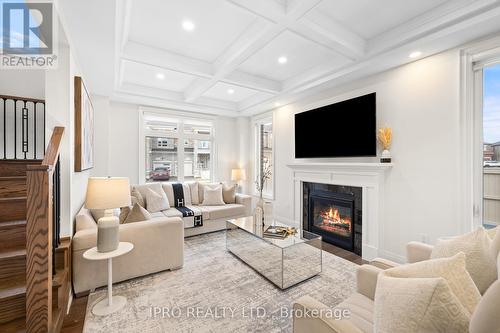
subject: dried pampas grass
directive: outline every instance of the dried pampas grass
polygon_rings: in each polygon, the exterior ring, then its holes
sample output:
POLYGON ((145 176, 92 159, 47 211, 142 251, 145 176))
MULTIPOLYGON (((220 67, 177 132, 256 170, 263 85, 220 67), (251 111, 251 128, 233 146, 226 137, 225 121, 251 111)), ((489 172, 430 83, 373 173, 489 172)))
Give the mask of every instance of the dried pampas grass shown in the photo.
POLYGON ((378 139, 382 145, 384 150, 389 150, 390 147, 392 142, 392 129, 388 127, 385 127, 378 130, 378 139))

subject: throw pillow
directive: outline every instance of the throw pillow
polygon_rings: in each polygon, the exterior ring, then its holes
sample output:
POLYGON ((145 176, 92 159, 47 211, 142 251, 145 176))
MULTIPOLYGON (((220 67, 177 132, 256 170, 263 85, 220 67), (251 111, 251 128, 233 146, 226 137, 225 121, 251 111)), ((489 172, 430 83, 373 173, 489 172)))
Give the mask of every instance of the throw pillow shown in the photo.
POLYGON ((476 230, 470 233, 449 239, 442 239, 438 241, 431 254, 431 259, 450 257, 460 252, 466 253, 466 267, 482 295, 486 290, 497 278, 496 259, 492 254, 491 246, 492 242, 483 227, 476 230))
POLYGON ((140 206, 145 207, 145 202, 143 197, 141 193, 135 188, 131 191, 131 196, 132 206, 136 201, 140 206))
POLYGON ((222 191, 223 195, 223 199, 226 204, 234 204, 236 200, 236 190, 237 186, 236 184, 230 185, 223 184, 222 191))
POLYGON ((125 224, 129 223, 138 222, 149 220, 152 218, 150 213, 145 209, 138 204, 136 202, 133 207, 123 223, 125 224))
POLYGON ((393 278, 380 274, 377 282, 374 306, 374 332, 386 333, 401 332, 430 332, 453 333, 467 333, 470 319, 470 315, 450 289, 444 278, 393 278))
POLYGON ((132 202, 132 206, 126 206, 121 208, 119 218, 119 223, 122 224, 123 224, 127 217, 130 213, 133 207, 134 206, 139 203, 135 202, 132 202))
POLYGON ((387 276, 402 278, 444 278, 452 291, 468 311, 472 314, 481 297, 481 296, 466 266, 467 259, 465 253, 459 253, 454 256, 450 257, 436 259, 432 259, 415 263, 400 266, 389 269, 383 272, 387 276))
POLYGON ((199 200, 200 204, 202 204, 204 200, 204 198, 205 188, 209 188, 212 189, 217 187, 221 185, 218 183, 203 183, 199 182, 198 185, 198 190, 199 200))
POLYGON ((375 295, 374 318, 375 332, 468 332, 468 326, 470 317, 482 297, 466 269, 466 254, 460 253, 450 258, 434 259, 396 267, 382 272, 378 278, 375 295))
MULTIPOLYGON (((105 210, 103 209, 91 209, 90 212, 95 221, 98 222, 99 219, 103 217, 104 217, 105 210)), ((118 209, 113 209, 113 215, 115 216, 119 216, 120 214, 120 208, 116 208, 118 209)))
POLYGON ((191 200, 193 205, 198 205, 200 204, 199 193, 199 183, 197 182, 189 182, 191 183, 187 183, 189 187, 191 196, 191 200))
POLYGON ((222 186, 219 186, 214 188, 206 187, 204 189, 204 199, 202 205, 209 206, 225 205, 223 198, 222 191, 222 186))
POLYGON ((147 205, 146 209, 151 213, 159 212, 170 208, 169 202, 165 193, 163 190, 159 193, 156 192, 149 188, 146 194, 146 201, 147 205))

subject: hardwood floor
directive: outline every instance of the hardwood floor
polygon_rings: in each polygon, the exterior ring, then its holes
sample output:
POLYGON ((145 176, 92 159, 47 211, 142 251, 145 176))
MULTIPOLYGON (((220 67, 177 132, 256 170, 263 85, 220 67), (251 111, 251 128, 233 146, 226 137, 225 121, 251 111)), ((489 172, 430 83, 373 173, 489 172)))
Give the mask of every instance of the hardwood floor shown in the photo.
MULTIPOLYGON (((80 333, 83 331, 83 327, 85 318, 87 304, 88 300, 88 296, 84 296, 86 297, 73 298, 73 300, 69 314, 65 317, 61 331, 61 333, 80 333)), ((359 265, 369 263, 353 253, 330 244, 323 241, 322 246, 323 250, 359 265)))
POLYGON ((63 324, 61 329, 61 333, 80 333, 83 331, 83 327, 85 318, 87 304, 88 300, 88 296, 84 296, 86 297, 73 298, 69 314, 64 318, 63 324))

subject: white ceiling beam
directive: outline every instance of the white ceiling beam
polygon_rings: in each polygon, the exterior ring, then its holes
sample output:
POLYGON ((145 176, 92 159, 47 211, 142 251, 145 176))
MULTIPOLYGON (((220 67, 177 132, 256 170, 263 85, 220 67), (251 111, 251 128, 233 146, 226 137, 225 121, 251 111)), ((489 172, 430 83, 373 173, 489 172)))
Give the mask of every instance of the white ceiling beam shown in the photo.
POLYGON ((348 29, 343 25, 337 22, 322 12, 318 11, 312 11, 306 16, 302 18, 297 22, 290 26, 290 29, 300 35, 306 38, 314 41, 331 49, 352 60, 360 59, 365 54, 366 44, 367 44, 366 40, 348 29))
POLYGON ((287 0, 286 5, 286 17, 292 20, 297 20, 299 19, 308 13, 323 1, 321 0, 287 0))
MULTIPOLYGON (((168 90, 164 89, 148 87, 136 84, 128 83, 124 83, 117 92, 161 99, 167 101, 178 103, 185 103, 184 97, 182 93, 168 90)), ((196 104, 205 106, 213 108, 235 111, 237 110, 237 104, 233 102, 223 101, 205 97, 199 100, 198 100, 196 104)))
POLYGON ((448 26, 458 26, 465 24, 468 18, 479 15, 498 7, 500 2, 497 0, 478 0, 474 1, 466 0, 458 0, 456 1, 449 1, 427 13, 416 17, 406 23, 375 37, 369 41, 367 47, 368 55, 372 56, 380 53, 409 43, 430 34, 444 29, 448 26))
POLYGON ((279 93, 282 88, 281 82, 265 78, 244 72, 236 70, 229 74, 224 77, 221 81, 245 87, 254 89, 259 91, 271 93, 279 93))
POLYGON ((188 74, 210 78, 213 74, 213 66, 209 63, 170 52, 157 48, 134 42, 129 41, 126 45, 122 57, 124 59, 136 62, 155 66, 188 74))

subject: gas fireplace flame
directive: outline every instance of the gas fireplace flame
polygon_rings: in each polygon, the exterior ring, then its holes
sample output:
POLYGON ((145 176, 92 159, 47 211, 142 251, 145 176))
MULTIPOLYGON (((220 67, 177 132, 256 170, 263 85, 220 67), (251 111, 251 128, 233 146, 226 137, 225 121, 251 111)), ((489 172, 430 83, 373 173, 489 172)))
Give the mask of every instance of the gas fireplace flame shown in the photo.
POLYGON ((333 229, 337 232, 342 233, 348 233, 352 232, 352 225, 350 217, 342 217, 338 209, 331 206, 329 208, 322 210, 319 214, 321 218, 322 224, 321 222, 323 228, 333 229))

